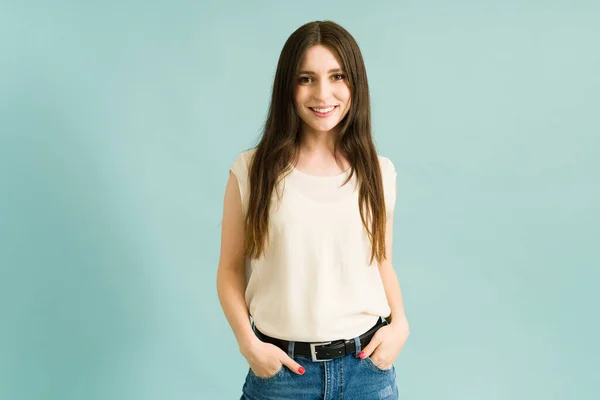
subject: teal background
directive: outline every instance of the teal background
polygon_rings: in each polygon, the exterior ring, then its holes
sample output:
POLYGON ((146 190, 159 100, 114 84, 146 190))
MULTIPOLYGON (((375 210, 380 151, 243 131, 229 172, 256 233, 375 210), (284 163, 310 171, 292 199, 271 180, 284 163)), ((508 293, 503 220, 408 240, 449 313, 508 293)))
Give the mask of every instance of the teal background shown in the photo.
POLYGON ((0 2, 0 399, 93 400, 238 399, 248 367, 220 307, 216 291, 223 198, 229 168, 239 152, 254 146, 264 122, 277 60, 285 39, 300 25, 315 19, 332 19, 349 29, 363 50, 371 89, 374 136, 379 153, 392 159, 398 172, 398 196, 395 215, 394 266, 400 279, 411 334, 395 364, 402 399, 541 399, 588 400, 600 398, 597 384, 600 325, 598 315, 600 191, 599 183, 600 4, 592 1, 471 1, 305 2, 127 1, 82 2, 66 1, 0 2))

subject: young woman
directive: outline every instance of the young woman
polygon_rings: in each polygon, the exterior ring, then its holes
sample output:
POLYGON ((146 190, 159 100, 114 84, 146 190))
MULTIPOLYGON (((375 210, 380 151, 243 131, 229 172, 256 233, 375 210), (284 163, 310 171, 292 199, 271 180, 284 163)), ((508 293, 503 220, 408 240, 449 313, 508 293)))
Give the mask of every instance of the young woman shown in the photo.
POLYGON ((390 159, 377 154, 371 134, 369 90, 364 62, 357 43, 344 28, 330 21, 316 21, 301 26, 286 41, 278 62, 269 111, 261 140, 255 148, 240 153, 232 166, 225 194, 221 249, 217 280, 219 299, 249 368, 241 399, 254 400, 277 399, 343 399, 347 400, 396 399, 398 395, 394 362, 408 337, 409 329, 403 306, 399 283, 392 265, 392 241, 393 213, 396 196, 396 170, 390 159))

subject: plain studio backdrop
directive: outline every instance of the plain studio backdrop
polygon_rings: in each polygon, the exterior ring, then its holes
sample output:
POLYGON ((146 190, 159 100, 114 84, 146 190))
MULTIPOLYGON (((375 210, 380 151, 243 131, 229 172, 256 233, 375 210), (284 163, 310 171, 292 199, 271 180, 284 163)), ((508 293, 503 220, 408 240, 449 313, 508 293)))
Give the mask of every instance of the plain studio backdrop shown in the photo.
POLYGON ((265 118, 277 61, 284 42, 295 29, 308 21, 330 19, 346 27, 359 43, 365 59, 372 98, 373 134, 379 153, 392 159, 399 175, 392 260, 402 288, 411 334, 395 363, 401 399, 514 400, 537 399, 588 400, 600 398, 597 382, 599 350, 599 211, 600 5, 593 1, 372 1, 340 2, 238 1, 122 1, 2 1, 0 14, 0 398, 14 400, 186 400, 239 398, 248 367, 221 309, 216 291, 223 199, 229 168, 239 153, 255 145, 265 118))

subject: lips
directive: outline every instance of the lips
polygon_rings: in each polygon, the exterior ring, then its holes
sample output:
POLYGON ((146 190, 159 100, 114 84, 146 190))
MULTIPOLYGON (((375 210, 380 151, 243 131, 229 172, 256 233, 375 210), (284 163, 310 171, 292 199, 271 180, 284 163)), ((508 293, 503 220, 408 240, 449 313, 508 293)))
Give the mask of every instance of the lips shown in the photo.
POLYGON ((319 107, 318 112, 316 108, 308 107, 315 116, 319 118, 326 118, 333 114, 339 106, 335 105, 337 106, 331 106, 327 108, 321 109, 319 107), (325 111, 326 112, 321 112, 321 111, 325 111))

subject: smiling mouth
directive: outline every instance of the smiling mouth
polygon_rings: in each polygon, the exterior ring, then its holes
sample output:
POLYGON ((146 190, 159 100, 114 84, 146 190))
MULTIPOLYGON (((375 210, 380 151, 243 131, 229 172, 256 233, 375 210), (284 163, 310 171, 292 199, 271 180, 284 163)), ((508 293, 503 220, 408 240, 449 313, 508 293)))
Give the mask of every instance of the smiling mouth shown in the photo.
POLYGON ((331 111, 337 107, 337 105, 333 106, 323 107, 308 107, 312 110, 318 113, 325 114, 331 111))

